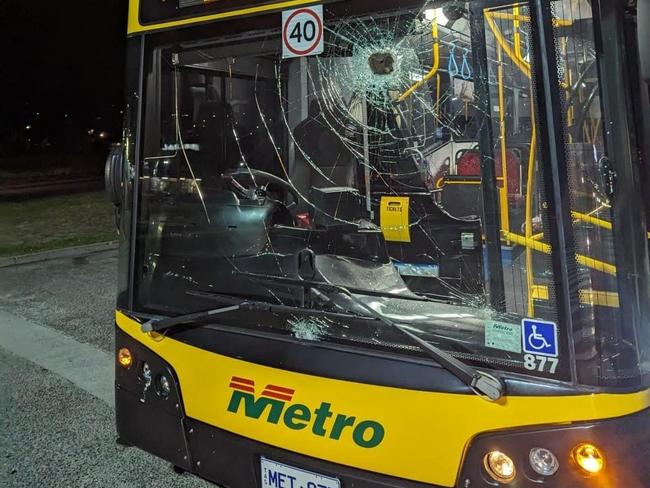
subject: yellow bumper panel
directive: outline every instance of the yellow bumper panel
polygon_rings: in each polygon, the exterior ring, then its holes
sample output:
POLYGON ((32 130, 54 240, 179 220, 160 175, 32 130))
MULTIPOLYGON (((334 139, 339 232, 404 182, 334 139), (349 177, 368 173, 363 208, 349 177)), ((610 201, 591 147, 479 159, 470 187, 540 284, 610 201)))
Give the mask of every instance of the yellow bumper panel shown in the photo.
POLYGON ((445 486, 454 486, 466 446, 473 437, 482 432, 530 425, 553 424, 618 417, 650 407, 650 391, 624 395, 602 394, 555 397, 507 397, 500 403, 491 403, 476 396, 426 392, 362 384, 307 375, 263 366, 216 354, 164 337, 141 333, 139 324, 118 312, 115 318, 120 329, 155 352, 172 366, 178 375, 186 414, 191 418, 254 440, 320 459, 386 475, 445 486))

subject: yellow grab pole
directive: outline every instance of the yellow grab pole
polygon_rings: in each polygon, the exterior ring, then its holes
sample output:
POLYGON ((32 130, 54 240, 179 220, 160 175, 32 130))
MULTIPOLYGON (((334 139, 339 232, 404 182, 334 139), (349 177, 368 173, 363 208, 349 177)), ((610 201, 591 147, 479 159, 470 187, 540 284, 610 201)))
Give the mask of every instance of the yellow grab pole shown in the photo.
MULTIPOLYGON (((536 144, 537 142, 535 112, 532 102, 530 105, 531 111, 531 139, 529 152, 527 182, 525 208, 525 231, 526 239, 533 239, 532 211, 534 188, 534 181, 536 158, 536 144)), ((534 286, 534 275, 532 249, 526 245, 526 266, 528 293, 528 313, 530 317, 534 317, 534 300, 532 296, 532 290, 534 286)), ((530 88, 532 100, 532 83, 530 88)))
POLYGON ((515 50, 515 54, 519 60, 523 60, 521 49, 521 38, 520 27, 519 6, 513 6, 513 29, 514 35, 513 39, 515 50))
MULTIPOLYGON (((516 244, 528 247, 536 251, 551 255, 552 249, 549 244, 526 238, 526 237, 510 232, 502 231, 505 237, 516 244)), ((586 256, 580 254, 576 254, 576 262, 586 267, 611 275, 616 275, 616 268, 614 265, 586 256)))
POLYGON ((440 74, 436 74, 436 105, 437 119, 440 120, 440 113, 441 109, 440 105, 441 91, 441 78, 440 74))
MULTIPOLYGON (((608 230, 612 230, 612 223, 608 221, 598 218, 592 216, 587 214, 581 213, 576 211, 572 211, 571 214, 574 219, 585 222, 585 223, 589 223, 608 230)), ((650 239, 650 232, 647 232, 648 239, 650 239)))
MULTIPOLYGON (((572 78, 572 72, 569 65, 568 56, 568 38, 562 38, 562 48, 564 55, 566 65, 565 74, 565 82, 564 82, 567 87, 571 87, 573 83, 572 78)), ((574 123, 574 107, 572 103, 567 109, 567 128, 573 127, 574 123)), ((572 131, 568 129, 568 142, 573 144, 573 138, 572 131)), ((565 99, 569 102, 571 98, 570 90, 566 90, 565 99)))
MULTIPOLYGON (((494 21, 494 17, 500 17, 504 14, 498 15, 494 12, 490 12, 484 9, 485 19, 493 34, 497 43, 503 50, 503 51, 517 66, 527 78, 532 78, 532 76, 530 64, 513 52, 506 40, 494 21)), ((570 88, 565 81, 560 81, 561 87, 565 89, 570 88)))
MULTIPOLYGON (((530 16, 522 16, 518 14, 518 8, 519 7, 515 7, 517 10, 516 14, 513 8, 513 13, 499 12, 494 12, 490 13, 493 17, 506 20, 515 20, 519 22, 530 22, 530 16)), ((569 26, 573 24, 573 21, 569 19, 553 19, 553 23, 554 27, 569 26)))
POLYGON ((612 230, 612 225, 610 222, 582 213, 576 211, 572 211, 571 214, 574 219, 589 223, 608 230, 612 230))
POLYGON ((493 19, 494 14, 485 10, 485 19, 493 34, 496 40, 497 44, 505 53, 519 68, 528 78, 531 78, 531 70, 530 65, 516 55, 512 50, 504 38, 493 19))
POLYGON ((507 150, 506 131, 505 108, 503 63, 502 56, 502 52, 501 48, 497 46, 497 54, 498 70, 497 75, 499 107, 500 150, 501 156, 501 167, 502 171, 503 185, 499 192, 500 200, 501 228, 510 231, 508 200, 508 185, 507 162, 507 150))
POLYGON ((576 254, 576 259, 577 263, 589 268, 611 275, 616 276, 617 270, 615 266, 611 264, 586 256, 580 254, 576 254))
MULTIPOLYGON (((536 129, 535 112, 533 102, 532 82, 530 88, 531 135, 529 151, 525 207, 525 235, 527 239, 533 239, 532 211, 532 207, 534 191, 534 180, 536 157, 536 129)), ((528 316, 534 317, 535 309, 533 291, 535 286, 534 277, 534 272, 533 251, 530 247, 526 246, 525 250, 527 293, 527 302, 528 316)), ((523 56, 521 50, 520 15, 520 8, 516 4, 513 8, 513 25, 515 54, 519 60, 523 60, 523 56)))
POLYGON ((413 85, 398 98, 398 102, 402 102, 409 97, 418 89, 434 76, 437 74, 440 64, 440 54, 439 43, 438 26, 437 15, 431 20, 432 28, 433 50, 432 54, 433 58, 432 66, 429 72, 420 80, 413 85))

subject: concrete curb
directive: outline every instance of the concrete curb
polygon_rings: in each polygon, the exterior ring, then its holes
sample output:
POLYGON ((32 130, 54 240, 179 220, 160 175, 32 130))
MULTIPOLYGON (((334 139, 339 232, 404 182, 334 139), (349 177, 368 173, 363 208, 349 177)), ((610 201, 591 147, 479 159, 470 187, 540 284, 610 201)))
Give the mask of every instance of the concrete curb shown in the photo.
POLYGON ((118 248, 118 241, 110 241, 93 244, 66 248, 24 255, 0 258, 0 268, 33 263, 62 258, 74 258, 108 250, 113 250, 118 248))

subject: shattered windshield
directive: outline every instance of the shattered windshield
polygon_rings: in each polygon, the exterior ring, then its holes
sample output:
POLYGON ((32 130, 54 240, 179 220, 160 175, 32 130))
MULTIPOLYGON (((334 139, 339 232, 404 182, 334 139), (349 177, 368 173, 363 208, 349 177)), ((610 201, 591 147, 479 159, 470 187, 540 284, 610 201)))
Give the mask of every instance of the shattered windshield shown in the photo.
MULTIPOLYGON (((484 11, 477 18, 463 1, 444 8, 425 2, 398 9, 393 2, 379 2, 372 12, 352 1, 323 5, 323 50, 309 56, 285 52, 280 14, 261 19, 252 31, 228 22, 220 34, 159 45, 149 55, 143 164, 139 173, 141 202, 138 235, 137 301, 142 308, 167 313, 186 313, 215 306, 188 292, 197 291, 363 315, 342 296, 324 296, 317 289, 268 278, 277 277, 315 281, 381 292, 385 295, 354 294, 389 319, 408 325, 415 334, 460 358, 505 369, 566 380, 570 366, 566 347, 567 333, 558 322, 548 231, 549 221, 536 141, 534 95, 531 77, 530 19, 525 5, 484 11)), ((591 178, 602 147, 600 113, 589 92, 597 86, 593 50, 582 30, 577 42, 571 25, 591 31, 587 2, 565 1, 566 11, 557 12, 563 75, 567 82, 568 122, 581 128, 571 132, 575 179, 580 184, 575 219, 603 217, 608 210, 607 196, 591 178)), ((321 317, 269 317, 241 312, 236 324, 281 333, 306 341, 328 340, 415 353, 418 349, 373 321, 321 317)), ((580 266, 585 308, 592 322, 615 311, 615 278, 602 260, 577 257, 580 266)), ((593 236, 602 231, 591 225, 579 236, 580 252, 607 255, 607 239, 595 244, 593 236)), ((312 36, 307 29, 296 35, 312 36)))

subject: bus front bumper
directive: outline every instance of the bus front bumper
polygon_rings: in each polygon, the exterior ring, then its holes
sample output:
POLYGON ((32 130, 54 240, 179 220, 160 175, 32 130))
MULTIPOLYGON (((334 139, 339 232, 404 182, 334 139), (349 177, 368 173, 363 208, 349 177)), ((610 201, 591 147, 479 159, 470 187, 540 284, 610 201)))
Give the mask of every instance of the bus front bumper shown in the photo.
MULTIPOLYGON (((145 346, 118 330, 116 339, 118 347, 129 347, 134 356, 146 361, 151 372, 149 386, 139 363, 126 369, 118 365, 116 372, 116 417, 118 436, 123 443, 139 447, 170 462, 177 467, 228 488, 261 488, 261 457, 338 479, 342 488, 433 488, 441 485, 426 484, 366 471, 309 457, 246 438, 185 416, 180 385, 172 367, 145 346), (161 394, 158 380, 163 373, 170 381, 170 391, 165 395, 161 394)), ((635 414, 613 419, 494 432, 478 433, 468 444, 456 483, 456 488, 484 488, 502 486, 517 488, 531 487, 572 488, 650 488, 650 469, 646 460, 650 458, 650 408, 635 414), (586 475, 572 459, 573 448, 584 443, 592 443, 604 453, 605 467, 598 475, 586 475), (499 451, 511 457, 516 467, 516 475, 510 483, 497 483, 487 473, 484 461, 486 454, 492 451, 499 451), (529 460, 530 449, 540 446, 553 452, 559 461, 559 469, 552 476, 542 476, 534 473, 529 460)), ((435 473, 435 459, 430 467, 435 473)), ((292 488, 288 485, 274 488, 292 488)))

